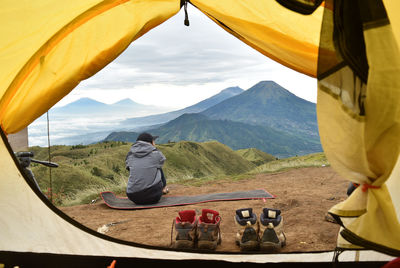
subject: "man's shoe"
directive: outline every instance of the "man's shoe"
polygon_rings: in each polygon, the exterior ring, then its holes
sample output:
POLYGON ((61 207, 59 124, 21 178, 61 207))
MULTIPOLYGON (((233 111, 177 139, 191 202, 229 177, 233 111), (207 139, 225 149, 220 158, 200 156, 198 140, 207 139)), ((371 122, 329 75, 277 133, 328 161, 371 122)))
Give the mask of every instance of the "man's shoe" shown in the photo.
MULTIPOLYGON (((196 214, 195 210, 186 210, 178 212, 179 216, 174 219, 174 225, 176 232, 175 240, 172 246, 177 249, 192 248, 195 246, 197 223, 196 214)), ((172 231, 171 233, 171 241, 172 239, 172 231)))
POLYGON ((236 245, 240 246, 241 250, 246 251, 258 250, 259 246, 259 240, 258 236, 259 230, 259 225, 256 214, 253 213, 252 208, 245 208, 236 210, 235 218, 235 223, 237 227, 236 240, 236 245))
POLYGON ((207 209, 203 209, 201 215, 198 219, 197 232, 197 244, 199 249, 208 249, 215 250, 216 248, 222 241, 221 236, 220 226, 221 218, 218 212, 213 210, 207 209))
POLYGON ((286 239, 285 235, 283 231, 283 217, 280 215, 281 211, 277 209, 264 208, 262 213, 260 215, 260 250, 265 251, 275 252, 279 250, 286 245, 286 239))

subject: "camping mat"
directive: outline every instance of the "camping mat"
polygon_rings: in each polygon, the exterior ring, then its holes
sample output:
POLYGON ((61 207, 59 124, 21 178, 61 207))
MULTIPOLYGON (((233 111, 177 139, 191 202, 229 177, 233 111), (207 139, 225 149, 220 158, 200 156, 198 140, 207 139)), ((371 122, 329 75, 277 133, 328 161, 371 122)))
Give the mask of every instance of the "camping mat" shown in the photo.
POLYGON ((107 191, 100 194, 106 205, 111 208, 118 209, 144 209, 164 207, 173 206, 179 206, 200 203, 218 201, 230 201, 234 200, 257 199, 271 199, 276 197, 274 196, 264 190, 252 190, 248 191, 240 191, 224 193, 216 193, 192 196, 172 196, 166 195, 162 196, 159 202, 155 204, 147 205, 140 205, 136 204, 130 200, 126 197, 120 197, 116 196, 113 192, 107 191))

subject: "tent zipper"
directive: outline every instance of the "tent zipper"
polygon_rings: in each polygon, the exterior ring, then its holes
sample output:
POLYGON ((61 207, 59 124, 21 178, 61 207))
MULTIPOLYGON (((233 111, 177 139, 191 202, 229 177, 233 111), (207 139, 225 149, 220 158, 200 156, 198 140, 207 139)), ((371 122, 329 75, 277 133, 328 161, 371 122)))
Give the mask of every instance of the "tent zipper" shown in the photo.
MULTIPOLYGON (((227 30, 235 36, 242 40, 244 40, 244 39, 241 35, 236 32, 219 20, 213 16, 209 14, 209 13, 202 10, 188 0, 184 0, 186 5, 188 1, 191 5, 192 5, 212 19, 223 28, 227 30)), ((185 7, 185 11, 186 13, 186 9, 185 7)))
POLYGON ((181 1, 181 8, 183 4, 184 8, 185 15, 184 24, 185 26, 189 26, 190 25, 189 21, 187 7, 187 3, 190 1, 188 0, 185 0, 181 1))

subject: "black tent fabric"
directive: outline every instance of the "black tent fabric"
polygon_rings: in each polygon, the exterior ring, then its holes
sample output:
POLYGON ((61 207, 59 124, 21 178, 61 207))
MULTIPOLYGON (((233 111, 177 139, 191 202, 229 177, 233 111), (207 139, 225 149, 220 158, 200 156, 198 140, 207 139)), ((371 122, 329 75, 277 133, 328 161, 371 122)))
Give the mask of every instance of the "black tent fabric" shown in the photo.
POLYGON ((261 190, 240 191, 224 193, 215 193, 202 195, 190 196, 162 196, 159 202, 155 204, 145 205, 140 205, 136 204, 130 200, 126 197, 120 197, 116 196, 113 192, 107 191, 100 194, 105 204, 111 208, 116 209, 134 210, 137 209, 146 209, 163 207, 176 206, 180 206, 192 204, 209 202, 220 201, 231 201, 235 200, 256 199, 272 199, 276 197, 269 193, 264 190, 260 189, 261 190))

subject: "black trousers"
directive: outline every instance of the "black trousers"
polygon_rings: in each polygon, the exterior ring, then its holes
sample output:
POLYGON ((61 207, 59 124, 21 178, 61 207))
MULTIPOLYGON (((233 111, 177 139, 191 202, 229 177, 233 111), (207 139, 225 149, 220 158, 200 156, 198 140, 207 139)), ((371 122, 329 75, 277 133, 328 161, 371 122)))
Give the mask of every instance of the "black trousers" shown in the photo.
POLYGON ((160 169, 161 173, 161 182, 160 182, 152 187, 139 192, 131 193, 127 193, 127 197, 132 201, 137 204, 143 205, 150 204, 154 204, 158 202, 161 198, 163 189, 166 185, 166 179, 165 177, 162 169, 160 169))
POLYGON ((163 189, 165 187, 167 183, 166 184, 166 179, 164 175, 163 171, 161 168, 159 169, 161 173, 161 180, 163 184, 163 189))

